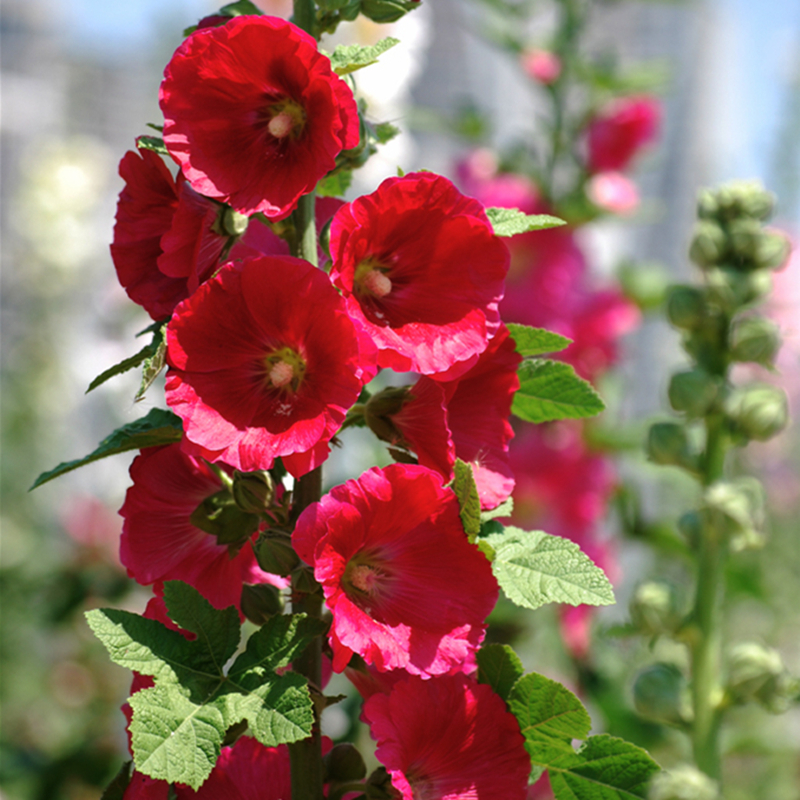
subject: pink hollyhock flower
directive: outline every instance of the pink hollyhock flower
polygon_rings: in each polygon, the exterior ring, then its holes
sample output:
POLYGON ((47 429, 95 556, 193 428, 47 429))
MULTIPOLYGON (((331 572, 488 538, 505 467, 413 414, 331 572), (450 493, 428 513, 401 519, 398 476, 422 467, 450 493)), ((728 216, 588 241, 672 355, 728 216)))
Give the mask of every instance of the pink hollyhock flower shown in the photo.
POLYGON ((204 462, 183 453, 179 444, 142 450, 129 469, 134 484, 128 489, 120 514, 125 519, 120 544, 120 559, 127 568, 129 576, 145 586, 157 581, 181 580, 195 587, 211 604, 220 609, 233 605, 239 608, 243 584, 269 583, 281 587, 286 586, 286 580, 262 571, 258 566, 249 539, 234 554, 227 545, 218 545, 216 537, 194 526, 190 519, 200 503, 224 488, 218 477, 204 462))
POLYGON ((339 151, 359 145, 359 118, 351 89, 331 70, 330 59, 318 52, 315 39, 285 20, 266 16, 238 16, 220 27, 199 29, 182 43, 167 66, 159 98, 164 117, 164 143, 196 192, 226 202, 242 214, 263 213, 270 219, 282 219, 291 212, 300 196, 313 190, 318 180, 333 168, 339 151))
POLYGON ((588 159, 587 167, 590 173, 612 170, 624 170, 642 148, 656 138, 660 126, 661 108, 659 101, 652 96, 641 95, 617 98, 599 111, 589 124, 587 131, 588 159))
POLYGON ((325 274, 299 258, 265 256, 228 264, 177 308, 167 329, 169 371, 166 380, 166 403, 184 420, 184 450, 212 461, 222 461, 245 471, 270 468, 277 457, 283 457, 287 469, 296 477, 309 471, 326 459, 330 441, 361 390, 363 378, 358 334, 340 297, 325 274))
POLYGON ((550 51, 541 49, 532 49, 523 53, 521 57, 521 63, 524 71, 531 79, 544 85, 551 85, 557 80, 561 73, 562 67, 561 61, 556 54, 550 51))
POLYGON ((508 250, 495 234, 480 203, 461 194, 447 178, 429 173, 416 173, 385 180, 373 194, 360 197, 337 212, 331 226, 332 281, 342 290, 351 316, 362 324, 379 348, 378 365, 401 371, 415 371, 427 374, 445 371, 458 362, 466 369, 486 347, 500 324, 497 305, 503 293, 503 284, 509 261, 508 250))
POLYGON ((477 683, 463 675, 437 676, 427 681, 412 677, 395 685, 389 694, 375 694, 364 704, 364 716, 370 724, 371 735, 377 742, 376 757, 384 764, 403 800, 426 798, 448 800, 525 800, 531 763, 516 718, 507 710, 504 702, 489 686, 477 683))
POLYGON ((639 194, 636 186, 627 176, 617 171, 605 171, 593 175, 589 180, 586 186, 586 193, 591 202, 602 210, 619 215, 630 215, 639 207, 639 194))
POLYGON ((474 654, 485 633, 485 619, 496 603, 498 588, 489 563, 465 535, 455 494, 442 486, 439 474, 420 466, 396 464, 383 469, 374 468, 336 488, 301 514, 292 538, 297 553, 314 569, 334 618, 330 633, 334 671, 342 672, 354 652, 381 671, 402 668, 413 674, 428 676, 474 667, 474 654))

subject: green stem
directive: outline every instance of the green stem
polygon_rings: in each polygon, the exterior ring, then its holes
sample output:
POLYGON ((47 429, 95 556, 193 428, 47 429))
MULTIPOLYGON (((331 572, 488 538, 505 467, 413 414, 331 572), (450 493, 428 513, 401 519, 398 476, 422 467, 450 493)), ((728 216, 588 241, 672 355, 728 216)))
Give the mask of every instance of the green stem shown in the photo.
MULTIPOLYGON (((694 715, 692 730, 692 742, 695 761, 699 769, 716 780, 721 779, 721 761, 719 744, 721 687, 719 682, 722 644, 722 622, 721 618, 724 566, 727 554, 726 543, 718 531, 707 525, 703 531, 698 553, 697 578, 697 589, 693 614, 697 635, 691 647, 692 699, 694 715)), ((714 415, 706 419, 707 440, 704 461, 703 482, 706 487, 724 477, 724 463, 728 445, 722 416, 714 415)))
POLYGON ((317 238, 315 216, 315 193, 312 192, 301 197, 292 216, 294 223, 295 231, 292 254, 309 262, 314 266, 318 266, 317 238))
POLYGON ((315 28, 316 18, 316 5, 314 0, 294 0, 292 21, 296 25, 316 38, 315 28))
MULTIPOLYGON (((323 800, 323 771, 319 719, 315 708, 315 720, 311 736, 289 745, 291 768, 292 797, 310 800, 323 800)), ((321 466, 297 480, 294 491, 292 515, 295 520, 306 507, 320 499, 322 486, 321 466)), ((321 688, 321 637, 317 637, 292 664, 293 670, 307 678, 313 693, 321 688)), ((322 594, 318 591, 308 592, 305 576, 296 573, 292 579, 292 613, 304 613, 320 618, 322 610, 322 594)))

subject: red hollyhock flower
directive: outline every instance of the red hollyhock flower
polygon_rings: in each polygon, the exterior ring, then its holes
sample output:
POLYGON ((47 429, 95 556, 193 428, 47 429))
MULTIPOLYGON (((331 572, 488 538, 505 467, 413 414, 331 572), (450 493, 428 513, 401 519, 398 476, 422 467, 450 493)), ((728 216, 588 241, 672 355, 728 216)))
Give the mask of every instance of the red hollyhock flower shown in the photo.
POLYGON ((379 349, 378 365, 401 371, 415 371, 427 374, 445 371, 458 362, 466 370, 500 326, 497 305, 503 293, 503 284, 509 261, 508 249, 494 233, 481 204, 461 194, 448 179, 429 173, 418 173, 385 180, 373 194, 359 198, 338 211, 331 225, 332 280, 343 291, 350 314, 362 323, 379 349))
POLYGON ((120 559, 127 568, 129 576, 145 586, 156 581, 181 580, 195 587, 211 604, 221 609, 234 604, 238 609, 243 584, 269 583, 281 587, 286 586, 286 580, 265 572, 258 567, 250 541, 246 542, 233 556, 228 546, 218 544, 216 537, 194 526, 190 519, 200 503, 224 488, 218 477, 203 461, 184 454, 178 444, 144 450, 134 460, 129 471, 134 483, 128 490, 120 515, 125 519, 120 543, 120 559))
POLYGON ((287 469, 296 477, 309 471, 326 459, 330 441, 362 388, 362 374, 358 334, 340 298, 325 274, 299 258, 269 256, 245 259, 241 264, 228 264, 177 308, 167 329, 169 371, 166 380, 166 401, 184 421, 184 450, 212 461, 220 460, 244 471, 270 468, 276 457, 283 457, 287 469))
POLYGON ((588 160, 587 166, 590 173, 612 170, 624 170, 639 151, 657 136, 660 124, 661 110, 659 101, 654 97, 643 95, 617 98, 600 111, 596 117, 591 121, 587 130, 588 160))
POLYGON ((489 686, 477 683, 463 675, 437 676, 426 681, 413 677, 396 685, 389 694, 375 694, 365 702, 364 715, 370 724, 371 735, 377 742, 376 756, 387 768, 395 788, 401 792, 403 800, 426 798, 446 800, 525 800, 531 763, 516 718, 507 710, 503 701, 489 686))
POLYGON ((383 469, 374 468, 332 491, 301 514, 291 540, 301 558, 315 568, 315 578, 321 583, 333 618, 330 639, 334 654, 333 669, 341 673, 354 651, 380 670, 400 668, 425 676, 445 673, 455 668, 473 668, 475 651, 485 635, 484 621, 496 603, 498 588, 488 560, 466 539, 455 494, 441 485, 441 476, 424 467, 396 464, 383 469))
POLYGON ((285 20, 266 16, 238 16, 220 27, 197 30, 182 43, 167 66, 159 100, 165 118, 164 143, 196 192, 224 201, 246 215, 261 211, 271 219, 282 219, 291 212, 300 196, 313 190, 318 180, 333 168, 339 151, 356 147, 359 141, 359 118, 350 88, 332 71, 329 59, 318 52, 315 39, 285 20))

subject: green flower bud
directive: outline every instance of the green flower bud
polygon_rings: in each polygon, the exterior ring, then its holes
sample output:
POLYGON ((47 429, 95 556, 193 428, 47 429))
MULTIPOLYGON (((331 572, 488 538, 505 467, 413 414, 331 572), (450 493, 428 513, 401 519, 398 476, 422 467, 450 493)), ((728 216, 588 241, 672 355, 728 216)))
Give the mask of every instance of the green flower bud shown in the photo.
POLYGON ((668 772, 657 773, 651 782, 647 797, 648 800, 720 800, 718 783, 692 765, 680 765, 668 772))
POLYGON ((367 770, 363 758, 357 748, 352 743, 341 743, 336 745, 322 758, 325 771, 325 782, 336 781, 344 782, 349 781, 359 781, 366 776, 367 770))
POLYGON ((771 321, 761 317, 749 317, 736 321, 733 325, 730 338, 731 354, 734 360, 742 362, 754 362, 766 366, 772 365, 780 347, 781 341, 778 326, 771 321))
POLYGON ((667 315, 670 322, 675 327, 687 330, 697 329, 702 323, 706 315, 706 300, 704 292, 700 289, 689 286, 675 286, 670 289, 667 300, 667 315))
POLYGON ((259 527, 259 518, 252 514, 246 513, 235 505, 229 491, 226 489, 203 500, 191 515, 190 520, 192 525, 216 537, 219 544, 228 545, 232 552, 237 552, 240 548, 259 527))
POLYGON ((649 431, 647 445, 648 457, 655 463, 665 465, 673 465, 691 468, 696 460, 693 456, 685 427, 680 424, 672 422, 664 422, 652 425, 649 431))
POLYGON ((260 514, 270 507, 274 498, 274 485, 270 474, 266 471, 262 470, 250 472, 243 472, 236 470, 233 477, 232 495, 237 506, 244 511, 254 514, 260 514))
POLYGON ((719 206, 714 191, 706 188, 700 190, 698 197, 698 203, 697 214, 700 219, 717 219, 719 212, 719 206))
POLYGON ((371 773, 365 784, 365 793, 367 800, 397 800, 398 794, 392 783, 391 778, 384 766, 380 766, 371 773))
POLYGON ((696 549, 702 538, 705 522, 705 515, 699 512, 691 511, 682 515, 679 519, 677 524, 679 530, 693 549, 696 549))
POLYGON ((258 626, 263 625, 273 616, 282 613, 283 607, 279 590, 274 586, 267 584, 248 585, 244 584, 242 588, 241 601, 241 609, 246 618, 258 626))
POLYGON ((689 256, 692 261, 702 268, 714 266, 724 261, 727 248, 727 237, 721 227, 715 222, 708 220, 703 220, 696 224, 693 238, 689 250, 689 256))
POLYGON ((237 238, 244 234, 247 229, 249 222, 249 217, 239 212, 228 206, 226 206, 222 216, 222 225, 223 229, 228 236, 237 238))
POLYGON ((637 711, 642 715, 666 723, 675 724, 685 721, 691 715, 688 694, 688 683, 678 668, 671 664, 658 663, 644 669, 636 677, 633 688, 634 703, 637 711))
POLYGON ((759 245, 760 240, 764 234, 761 224, 755 219, 745 217, 731 221, 729 228, 729 244, 732 257, 738 261, 737 265, 747 269, 755 267, 755 258, 759 245))
POLYGON ((761 531, 764 524, 764 490, 759 481, 751 477, 744 477, 733 481, 719 481, 709 486, 704 495, 704 517, 711 529, 720 536, 729 538, 733 550, 751 549, 762 546, 761 531))
POLYGON ((778 232, 763 231, 761 237, 758 242, 754 258, 756 264, 758 268, 767 269, 778 269, 785 263, 789 255, 791 248, 790 242, 784 233, 778 232))
POLYGON ((398 413, 402 408, 405 402, 409 399, 409 387, 389 387, 375 394, 367 401, 364 411, 364 416, 367 424, 379 439, 394 444, 402 443, 402 436, 391 420, 391 416, 398 413))
POLYGON ((290 534, 279 531, 269 530, 260 536, 254 547, 256 558, 261 569, 271 574, 283 576, 289 575, 301 561, 292 546, 290 534))
POLYGON ((725 410, 735 424, 735 431, 750 440, 767 441, 785 428, 789 420, 787 395, 783 389, 767 384, 757 383, 735 391, 726 399, 725 410))
POLYGON ((730 182, 719 187, 716 192, 715 197, 718 208, 717 218, 733 219, 741 217, 747 217, 762 220, 768 217, 772 212, 774 205, 774 196, 766 190, 760 182, 756 180, 745 181, 741 180, 730 182))
POLYGON ((678 630, 681 624, 680 604, 675 587, 671 583, 656 581, 652 581, 640 585, 635 591, 630 604, 631 621, 642 634, 650 636, 673 633, 678 630))
POLYGON ((779 677, 784 674, 785 668, 779 652, 755 642, 741 642, 731 648, 728 660, 728 692, 739 704, 754 701, 762 702, 762 698, 769 698, 777 687, 779 677))
POLYGON ((771 276, 767 271, 758 269, 747 272, 728 266, 708 270, 706 276, 709 298, 730 313, 734 313, 742 307, 757 301, 769 293, 772 287, 772 281, 771 276))
POLYGON ((678 373, 672 376, 668 390, 670 404, 677 411, 685 412, 688 417, 702 417, 711 409, 718 397, 722 382, 720 378, 713 376, 698 367, 692 370, 678 373))

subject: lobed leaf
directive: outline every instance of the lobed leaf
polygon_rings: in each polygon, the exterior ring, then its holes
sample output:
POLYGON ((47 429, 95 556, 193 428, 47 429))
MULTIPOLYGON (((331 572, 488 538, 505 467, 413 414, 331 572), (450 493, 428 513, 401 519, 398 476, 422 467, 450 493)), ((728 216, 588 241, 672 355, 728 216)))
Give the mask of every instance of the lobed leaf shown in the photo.
POLYGON ((558 352, 565 349, 572 343, 570 339, 548 330, 514 323, 507 323, 510 334, 515 343, 517 352, 524 357, 538 356, 544 354, 558 352))
POLYGON ((169 153, 162 138, 148 135, 142 135, 136 138, 136 145, 138 149, 145 149, 150 150, 159 154, 167 156, 169 153))
POLYGON ((380 55, 400 43, 396 38, 387 37, 370 46, 354 45, 338 45, 330 57, 332 69, 340 76, 345 75, 375 63, 380 55))
POLYGON ((478 673, 478 682, 489 685, 493 690, 505 700, 507 701, 512 688, 524 673, 523 667, 519 658, 509 645, 493 643, 486 645, 479 650, 477 655, 478 673))
POLYGON ((522 607, 534 609, 551 602, 574 604, 606 605, 615 603, 613 590, 606 576, 574 542, 539 531, 530 532, 514 527, 506 527, 503 533, 493 533, 483 539, 494 550, 493 571, 501 587, 510 600, 522 607))
POLYGON ((528 215, 518 209, 493 207, 485 209, 496 236, 508 237, 529 232, 557 227, 567 224, 564 220, 548 215, 528 215))
POLYGON ((453 489, 458 499, 462 523, 470 541, 474 542, 481 528, 481 509, 479 496, 472 468, 469 464, 457 458, 454 467, 453 489))
POLYGON ((564 363, 550 360, 535 359, 522 361, 518 369, 520 388, 513 397, 512 413, 523 420, 536 423, 564 419, 574 419, 594 416, 605 409, 604 403, 589 383, 577 376, 572 366, 564 363))
POLYGON ((103 440, 93 452, 82 458, 67 462, 63 462, 51 470, 41 474, 31 486, 31 490, 66 473, 103 458, 123 452, 172 443, 180 441, 182 437, 182 420, 170 411, 154 408, 144 417, 120 427, 103 440))

